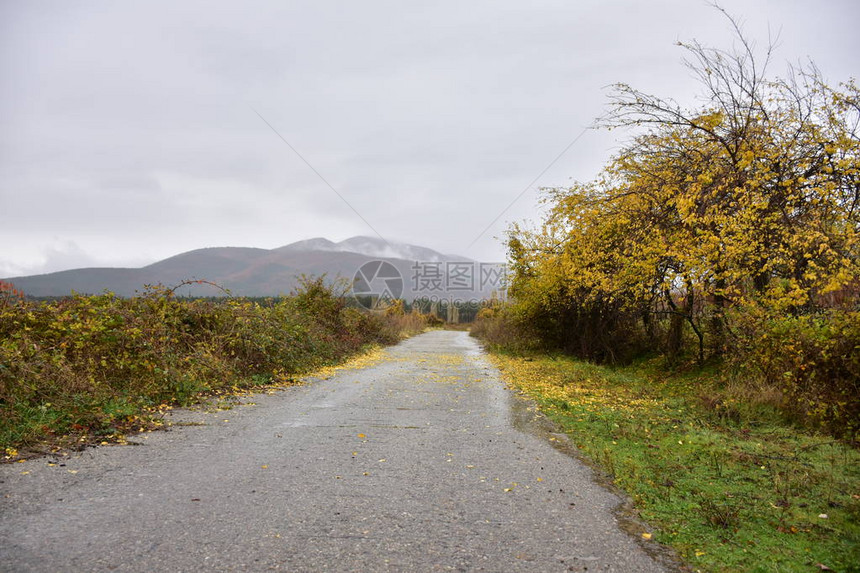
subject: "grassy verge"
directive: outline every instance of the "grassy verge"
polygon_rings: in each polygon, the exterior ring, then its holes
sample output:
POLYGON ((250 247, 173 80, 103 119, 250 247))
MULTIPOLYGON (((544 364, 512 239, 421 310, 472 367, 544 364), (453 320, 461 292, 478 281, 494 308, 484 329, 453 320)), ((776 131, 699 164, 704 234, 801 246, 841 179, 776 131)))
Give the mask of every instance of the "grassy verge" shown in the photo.
POLYGON ((810 434, 784 424, 775 412, 745 412, 743 404, 724 403, 714 398, 718 377, 708 372, 668 375, 645 363, 623 368, 600 367, 565 357, 517 356, 495 351, 491 357, 511 385, 534 398, 546 414, 568 432, 579 449, 631 496, 642 518, 655 528, 654 540, 672 546, 694 570, 714 572, 745 571, 767 572, 860 571, 860 452, 829 437, 810 434))

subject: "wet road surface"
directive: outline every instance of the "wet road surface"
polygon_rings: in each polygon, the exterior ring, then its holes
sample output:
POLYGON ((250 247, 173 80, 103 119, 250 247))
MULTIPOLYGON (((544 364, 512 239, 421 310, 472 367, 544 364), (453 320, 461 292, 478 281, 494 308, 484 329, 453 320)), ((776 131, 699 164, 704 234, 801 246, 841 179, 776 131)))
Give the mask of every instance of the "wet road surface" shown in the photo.
POLYGON ((621 500, 592 481, 591 469, 553 446, 546 436, 528 430, 529 406, 506 389, 474 340, 463 332, 432 331, 387 349, 372 366, 339 370, 332 377, 271 394, 243 398, 252 403, 221 412, 180 412, 175 419, 200 423, 133 437, 141 445, 100 447, 57 459, 44 458, 0 466, 0 570, 5 571, 515 571, 604 571, 649 572, 663 571, 634 538, 620 530, 613 510, 621 500))

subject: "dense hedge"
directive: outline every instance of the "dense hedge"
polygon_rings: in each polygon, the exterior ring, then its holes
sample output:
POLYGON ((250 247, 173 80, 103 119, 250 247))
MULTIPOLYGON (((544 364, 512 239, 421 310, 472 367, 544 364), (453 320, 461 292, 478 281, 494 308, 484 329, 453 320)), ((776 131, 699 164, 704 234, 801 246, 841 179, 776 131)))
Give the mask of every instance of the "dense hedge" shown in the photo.
MULTIPOLYGON (((370 344, 396 343, 405 324, 402 317, 373 315, 350 307, 321 279, 306 280, 296 295, 268 303, 234 298, 199 300, 178 299, 169 288, 156 287, 135 298, 121 298, 109 293, 96 296, 73 296, 62 300, 35 302, 25 300, 7 284, 0 291, 0 445, 7 447, 26 445, 47 436, 74 431, 110 433, 144 408, 165 404, 186 404, 199 394, 289 380, 316 367, 336 362, 370 344)), ((419 320, 408 325, 417 328, 419 320)))
MULTIPOLYGON (((729 310, 726 317, 729 332, 724 340, 725 348, 722 357, 714 357, 705 365, 697 364, 693 354, 688 354, 685 362, 661 352, 661 339, 648 337, 648 327, 642 322, 630 321, 616 349, 635 359, 649 358, 663 361, 665 373, 703 367, 714 374, 712 385, 696 389, 703 401, 712 404, 740 404, 742 412, 723 412, 730 416, 741 415, 753 424, 757 415, 777 411, 788 421, 852 440, 860 430, 860 312, 834 309, 806 315, 776 315, 761 308, 746 307, 729 310)), ((619 363, 602 354, 584 354, 559 345, 540 328, 541 321, 530 314, 535 309, 517 302, 482 310, 472 327, 472 334, 495 348, 517 352, 556 352, 560 350, 597 362, 619 363)), ((693 334, 685 330, 683 344, 688 348, 695 344, 693 334)), ((606 330, 603 337, 613 337, 613 331, 606 330)))

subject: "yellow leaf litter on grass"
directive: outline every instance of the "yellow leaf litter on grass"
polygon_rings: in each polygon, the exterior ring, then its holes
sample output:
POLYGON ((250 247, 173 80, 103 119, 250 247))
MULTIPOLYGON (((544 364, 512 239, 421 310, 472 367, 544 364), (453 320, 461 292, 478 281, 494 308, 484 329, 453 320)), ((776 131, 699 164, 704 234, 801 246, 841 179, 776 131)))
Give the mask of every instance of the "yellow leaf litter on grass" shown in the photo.
POLYGON ((659 403, 654 399, 637 395, 628 388, 608 385, 603 381, 584 375, 572 378, 561 368, 548 367, 539 361, 530 361, 494 354, 489 354, 490 361, 503 373, 503 378, 509 385, 534 398, 541 397, 553 400, 563 401, 573 406, 578 406, 589 413, 612 412, 628 413, 645 410, 653 411, 655 416, 665 417, 659 414, 659 403))

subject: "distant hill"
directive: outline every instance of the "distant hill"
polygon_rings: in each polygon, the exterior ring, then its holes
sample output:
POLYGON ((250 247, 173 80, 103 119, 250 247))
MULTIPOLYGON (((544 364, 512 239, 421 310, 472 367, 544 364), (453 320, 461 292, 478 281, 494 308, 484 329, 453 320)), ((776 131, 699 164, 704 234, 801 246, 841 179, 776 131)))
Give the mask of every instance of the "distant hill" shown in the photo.
MULTIPOLYGON (((132 296, 144 290, 145 285, 160 284, 171 287, 187 280, 204 280, 213 282, 239 296, 276 296, 289 293, 295 289, 300 275, 339 277, 352 281, 358 270, 371 261, 386 261, 396 268, 403 280, 402 297, 410 300, 421 296, 454 297, 462 300, 487 298, 498 285, 490 281, 482 287, 479 275, 483 266, 465 257, 445 254, 420 246, 386 242, 378 238, 359 236, 336 243, 323 238, 304 240, 271 250, 254 248, 223 247, 198 249, 177 255, 141 268, 84 268, 30 276, 4 278, 30 296, 65 296, 73 291, 83 294, 96 294, 109 291, 121 296, 132 296)), ((177 293, 185 295, 220 295, 220 291, 208 285, 183 286, 177 293)), ((375 273, 379 265, 365 268, 375 273)))

